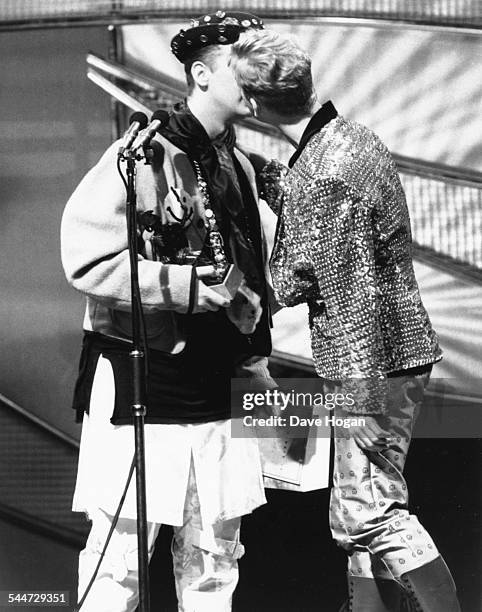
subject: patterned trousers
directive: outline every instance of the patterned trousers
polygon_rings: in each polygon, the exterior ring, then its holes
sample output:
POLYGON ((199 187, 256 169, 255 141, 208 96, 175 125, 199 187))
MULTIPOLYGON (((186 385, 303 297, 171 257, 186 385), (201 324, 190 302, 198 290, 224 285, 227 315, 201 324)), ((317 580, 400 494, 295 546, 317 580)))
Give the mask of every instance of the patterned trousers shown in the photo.
MULTIPOLYGON (((413 426, 422 402, 424 390, 429 378, 429 373, 421 376, 409 376, 388 379, 388 414, 375 416, 379 425, 387 431, 391 439, 390 446, 379 453, 361 450, 345 428, 335 427, 335 448, 333 486, 330 503, 330 524, 333 536, 339 545, 349 554, 348 569, 349 574, 363 577, 398 578, 403 574, 428 563, 438 557, 439 553, 430 536, 417 519, 408 509, 408 493, 403 471, 411 439, 413 426)), ((347 417, 346 413, 334 411, 336 416, 347 417)))
MULTIPOLYGON (((202 525, 194 471, 192 462, 184 511, 184 524, 180 527, 174 527, 174 535, 171 548, 179 612, 228 612, 231 608, 231 599, 238 580, 238 560, 244 554, 244 548, 239 541, 240 518, 231 519, 211 525, 202 525)), ((120 518, 117 524, 95 582, 82 607, 80 612, 134 612, 138 603, 138 571, 136 522, 132 519, 120 518)), ((83 594, 96 566, 111 525, 112 517, 99 509, 91 518, 92 526, 86 545, 79 558, 79 601, 83 594)), ((151 556, 160 525, 155 523, 148 523, 148 545, 151 556)))

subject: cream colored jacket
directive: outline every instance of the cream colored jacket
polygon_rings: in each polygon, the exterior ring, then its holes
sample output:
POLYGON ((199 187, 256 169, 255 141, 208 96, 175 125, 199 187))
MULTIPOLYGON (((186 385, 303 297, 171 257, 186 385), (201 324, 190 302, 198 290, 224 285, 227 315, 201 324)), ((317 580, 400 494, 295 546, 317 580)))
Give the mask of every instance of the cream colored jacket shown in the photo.
MULTIPOLYGON (((66 276, 71 285, 86 296, 87 304, 83 329, 127 340, 131 334, 130 299, 130 272, 125 213, 127 193, 116 169, 118 142, 110 146, 100 160, 85 176, 67 203, 61 223, 61 255, 66 276)), ((180 219, 183 214, 181 203, 193 214, 185 232, 192 252, 200 251, 205 237, 204 213, 201 196, 194 172, 186 154, 160 135, 156 135, 153 144, 155 153, 152 165, 137 164, 137 207, 139 212, 151 210, 167 223, 172 217, 172 212, 180 219)), ((188 309, 191 265, 164 264, 152 259, 147 249, 147 255, 138 257, 139 282, 150 348, 173 353, 181 351, 185 345, 186 339, 180 315, 188 309)), ((259 208, 263 233, 262 239, 267 263, 277 219, 263 200, 259 200, 259 208)), ((234 152, 247 176, 258 201, 254 171, 249 161, 238 149, 234 152)))

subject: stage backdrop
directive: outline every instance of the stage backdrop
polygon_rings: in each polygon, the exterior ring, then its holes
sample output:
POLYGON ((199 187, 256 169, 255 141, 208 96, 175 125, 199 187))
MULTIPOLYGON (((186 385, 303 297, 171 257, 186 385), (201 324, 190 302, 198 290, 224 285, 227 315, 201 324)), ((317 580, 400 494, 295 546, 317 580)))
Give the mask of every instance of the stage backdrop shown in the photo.
MULTIPOLYGON (((441 31, 435 32, 406 28, 321 25, 277 21, 267 25, 278 31, 296 35, 313 59, 313 71, 320 100, 331 98, 341 114, 367 125, 379 135, 391 150, 399 154, 441 163, 482 170, 482 115, 479 108, 482 95, 482 81, 479 77, 482 48, 482 36, 441 31)), ((187 27, 187 23, 127 26, 123 28, 126 62, 153 75, 162 73, 184 81, 183 67, 171 53, 169 44, 172 37, 182 27, 187 27)))
POLYGON ((104 28, 70 29, 0 33, 0 129, 2 140, 0 169, 1 247, 0 279, 1 285, 0 316, 1 325, 0 393, 73 436, 80 434, 70 407, 82 336, 83 298, 68 286, 61 267, 59 233, 61 216, 65 203, 79 181, 111 141, 110 99, 87 80, 85 57, 90 49, 105 55, 108 49, 108 31, 104 28))

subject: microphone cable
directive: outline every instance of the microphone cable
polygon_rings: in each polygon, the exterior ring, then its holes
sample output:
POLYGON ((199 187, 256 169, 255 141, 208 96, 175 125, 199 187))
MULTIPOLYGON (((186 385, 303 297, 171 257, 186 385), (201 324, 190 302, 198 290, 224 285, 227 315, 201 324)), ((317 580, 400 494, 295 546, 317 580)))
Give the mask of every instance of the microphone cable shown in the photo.
POLYGON ((135 466, 135 454, 130 467, 126 484, 114 517, 98 562, 89 582, 80 600, 73 609, 73 612, 80 612, 81 609, 95 581, 106 552, 109 543, 118 521, 122 507, 126 497, 135 466))

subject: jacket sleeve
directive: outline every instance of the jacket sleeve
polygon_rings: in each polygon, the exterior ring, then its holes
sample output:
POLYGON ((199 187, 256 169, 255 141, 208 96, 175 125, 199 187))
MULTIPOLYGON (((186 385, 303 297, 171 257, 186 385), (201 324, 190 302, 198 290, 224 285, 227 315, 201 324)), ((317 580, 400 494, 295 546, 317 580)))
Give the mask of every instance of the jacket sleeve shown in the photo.
POLYGON ((279 216, 274 241, 274 245, 270 265, 276 301, 282 307, 291 307, 316 299, 319 295, 318 283, 314 273, 310 255, 310 243, 311 235, 305 221, 301 219, 298 203, 291 201, 290 196, 286 194, 284 204, 279 216))
MULTIPOLYGON (((114 143, 106 152, 97 164, 82 180, 66 205, 61 224, 61 252, 62 262, 67 279, 74 288, 111 308, 130 311, 130 271, 125 210, 126 206, 126 192, 116 167, 116 159, 118 143, 114 143)), ((166 309, 185 313, 188 308, 191 266, 170 265, 148 260, 139 255, 138 260, 139 283, 143 305, 147 312, 166 309)), ((152 193, 152 204, 149 208, 155 208, 157 200, 154 179, 149 166, 139 166, 138 181, 147 181, 148 193, 152 193)))
POLYGON ((285 179, 289 169, 279 161, 272 159, 262 167, 262 168, 257 174, 257 184, 260 197, 264 199, 273 212, 278 216, 280 211, 285 183, 285 179))
POLYGON ((334 323, 332 329, 338 330, 338 341, 346 359, 343 384, 346 392, 354 392, 355 404, 351 412, 370 414, 384 412, 386 401, 386 387, 384 349, 379 316, 379 296, 376 277, 371 215, 372 204, 357 194, 350 186, 335 178, 327 178, 315 182, 309 194, 301 223, 309 229, 309 238, 304 246, 309 253, 313 272, 316 277, 325 310, 320 317, 326 317, 329 328, 331 318, 334 323))

